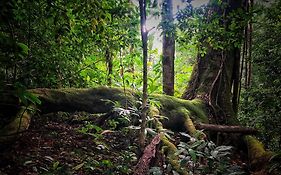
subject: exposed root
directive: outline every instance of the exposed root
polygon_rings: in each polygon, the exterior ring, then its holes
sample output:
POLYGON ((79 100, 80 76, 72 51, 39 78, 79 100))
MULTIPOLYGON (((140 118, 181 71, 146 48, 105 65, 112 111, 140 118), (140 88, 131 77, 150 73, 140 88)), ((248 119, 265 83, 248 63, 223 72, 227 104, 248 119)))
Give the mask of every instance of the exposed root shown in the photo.
POLYGON ((204 129, 204 130, 220 132, 227 133, 234 133, 247 134, 255 134, 259 132, 256 130, 257 129, 240 126, 236 126, 222 125, 207 124, 201 123, 196 123, 196 125, 195 125, 197 129, 204 129))
MULTIPOLYGON (((183 169, 180 165, 178 160, 179 160, 176 154, 177 148, 173 143, 169 141, 169 140, 162 131, 161 136, 161 140, 164 146, 163 145, 164 152, 168 153, 167 154, 167 158, 168 162, 172 165, 173 169, 179 173, 181 175, 188 175, 187 171, 183 169)), ((160 125, 159 123, 158 126, 160 125)))
POLYGON ((0 143, 6 143, 10 142, 14 140, 23 132, 27 130, 30 124, 31 118, 32 116, 35 112, 35 108, 34 106, 30 106, 28 107, 22 107, 18 113, 17 114, 15 119, 7 125, 0 130, 0 143))
POLYGON ((261 170, 267 168, 264 166, 266 166, 270 159, 273 155, 273 152, 267 151, 264 149, 264 145, 254 137, 250 136, 245 136, 244 138, 248 148, 248 155, 250 164, 252 169, 257 170, 261 170))
POLYGON ((161 136, 158 134, 153 138, 151 142, 144 150, 144 152, 142 156, 139 160, 138 163, 135 168, 134 175, 142 175, 147 174, 147 173, 149 169, 149 165, 152 158, 155 157, 156 150, 156 146, 159 144, 161 136))

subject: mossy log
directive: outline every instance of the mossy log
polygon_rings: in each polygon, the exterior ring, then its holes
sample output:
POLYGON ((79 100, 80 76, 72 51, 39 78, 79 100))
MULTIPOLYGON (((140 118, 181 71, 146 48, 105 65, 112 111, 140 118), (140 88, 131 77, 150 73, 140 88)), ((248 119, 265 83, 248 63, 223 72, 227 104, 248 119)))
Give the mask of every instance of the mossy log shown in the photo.
MULTIPOLYGON (((36 107, 41 113, 46 113, 62 111, 68 112, 83 111, 91 113, 105 113, 110 112, 117 103, 123 107, 129 107, 138 106, 141 95, 131 90, 127 90, 125 93, 121 88, 117 88, 97 87, 98 88, 84 89, 34 89, 29 91, 38 96, 41 101, 41 105, 36 107)), ((207 129, 211 126, 205 124, 209 122, 204 102, 198 99, 190 100, 186 100, 164 95, 151 95, 150 98, 160 103, 160 114, 168 118, 161 120, 163 127, 177 131, 189 131, 191 135, 196 131, 195 129, 207 129), (193 123, 194 121, 196 124, 194 129, 193 123)), ((21 108, 13 121, 0 129, 0 141, 4 141, 11 136, 24 131, 30 125, 30 117, 33 115, 35 107, 32 107, 32 111, 25 108, 21 108)), ((263 156, 267 159, 270 155, 266 153, 261 155, 253 152, 260 152, 260 144, 253 144, 255 141, 246 137, 247 143, 248 145, 250 158, 253 165, 257 165, 265 162, 259 161, 255 164, 255 160, 263 160, 263 156)), ((241 131, 241 128, 229 127, 227 126, 223 127, 212 125, 212 128, 216 128, 219 132, 237 132, 241 131)), ((166 138, 161 138, 164 143, 166 138)))
MULTIPOLYGON (((140 101, 141 95, 131 90, 127 90, 125 94, 123 89, 119 88, 97 87, 98 88, 84 89, 34 89, 29 91, 36 95, 37 95, 41 101, 42 104, 38 107, 41 113, 48 113, 60 111, 71 112, 79 111, 83 111, 91 113, 106 113, 112 110, 117 104, 125 108, 128 107, 138 106, 140 101)), ((184 124, 186 120, 186 113, 188 112, 191 119, 196 121, 200 123, 201 122, 208 123, 208 118, 204 109, 204 105, 202 101, 198 100, 184 100, 169 96, 155 94, 150 96, 149 98, 160 103, 160 114, 168 118, 162 120, 164 127, 169 128, 175 130, 185 130, 184 124)))
POLYGON ((31 93, 38 96, 42 103, 42 104, 39 108, 42 113, 48 113, 60 111, 68 112, 83 111, 91 113, 105 113, 110 111, 117 102, 123 107, 128 106, 136 106, 137 104, 138 96, 134 92, 127 90, 125 94, 120 88, 116 88, 98 87, 99 88, 79 89, 70 88, 68 89, 49 89, 43 88, 30 90, 31 93))
MULTIPOLYGON (((173 169, 179 173, 181 175, 188 175, 188 171, 180 166, 179 159, 176 153, 177 152, 177 148, 168 138, 163 132, 164 128, 162 122, 159 121, 156 116, 158 116, 160 115, 160 111, 155 107, 152 106, 149 113, 150 117, 154 117, 155 124, 155 128, 156 128, 159 134, 159 132, 161 133, 160 138, 164 146, 163 145, 164 152, 167 152, 167 158, 168 162, 172 165, 173 169)), ((185 112, 185 119, 184 126, 186 130, 187 131, 193 136, 197 135, 197 131, 190 117, 189 116, 190 113, 186 110, 182 109, 180 110, 184 110, 181 112, 185 112)), ((201 138, 203 138, 206 136, 204 135, 205 136, 201 138)))
MULTIPOLYGON (((41 105, 36 107, 42 114, 61 111, 68 112, 83 111, 91 113, 106 113, 112 110, 115 105, 119 105, 125 108, 128 107, 138 106, 141 96, 136 91, 128 90, 124 93, 123 89, 119 88, 97 87, 98 88, 80 89, 76 89, 72 88, 68 89, 48 89, 44 88, 34 89, 30 90, 30 92, 37 96, 41 101, 41 105)), ((189 119, 198 123, 208 123, 208 119, 204 102, 198 99, 190 100, 185 100, 165 95, 155 94, 149 97, 154 101, 158 101, 160 104, 160 114, 168 118, 161 121, 164 127, 170 129, 177 131, 186 131, 189 119)), ((3 133, 3 129, 0 129, 0 134, 3 133)), ((194 128, 188 131, 193 133, 194 128)), ((205 129, 201 127, 200 129, 205 129)))
MULTIPOLYGON (((98 88, 80 89, 76 89, 72 88, 68 89, 49 89, 43 88, 28 90, 33 94, 37 96, 41 101, 41 105, 36 107, 41 114, 62 111, 66 112, 85 111, 94 114, 110 112, 115 106, 130 107, 136 106, 139 107, 141 95, 134 91, 128 90, 125 92, 120 88, 96 87, 98 88)), ((149 98, 159 102, 161 106, 159 114, 165 116, 170 119, 163 119, 163 123, 164 127, 174 130, 185 130, 186 112, 188 111, 193 120, 200 122, 208 122, 207 116, 204 110, 204 105, 198 100, 184 100, 164 95, 153 95, 149 98)), ((14 130, 8 131, 8 128, 17 121, 21 112, 19 112, 16 118, 12 121, 7 126, 0 128, 0 137, 4 137, 7 133, 11 134, 15 134, 19 132, 14 130)), ((20 126, 20 128, 28 128, 30 119, 30 113, 28 113, 29 119, 24 122, 19 123, 25 126, 20 126)))

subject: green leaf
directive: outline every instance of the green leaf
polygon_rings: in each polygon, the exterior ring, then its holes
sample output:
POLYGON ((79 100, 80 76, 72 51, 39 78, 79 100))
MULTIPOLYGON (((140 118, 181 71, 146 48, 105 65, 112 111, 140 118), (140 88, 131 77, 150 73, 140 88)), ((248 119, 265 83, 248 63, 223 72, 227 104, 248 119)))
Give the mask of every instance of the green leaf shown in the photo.
POLYGON ((53 170, 59 169, 58 168, 60 163, 58 162, 60 161, 55 161, 53 164, 53 168, 52 166, 53 170))
POLYGON ((198 140, 194 142, 190 147, 191 148, 195 148, 203 144, 204 142, 205 141, 198 140))
POLYGON ((22 43, 17 43, 17 44, 21 49, 22 54, 28 55, 26 54, 28 54, 28 50, 29 50, 28 46, 22 43))
POLYGON ((29 101, 34 104, 39 104, 40 106, 41 102, 38 97, 38 96, 35 95, 31 93, 26 91, 24 97, 25 95, 25 98, 29 101))
POLYGON ((74 167, 72 168, 77 171, 77 170, 81 169, 84 165, 86 163, 82 162, 84 163, 81 163, 77 165, 74 167))
POLYGON ((196 162, 197 161, 197 157, 196 152, 192 149, 188 149, 188 151, 191 157, 193 162, 196 162))

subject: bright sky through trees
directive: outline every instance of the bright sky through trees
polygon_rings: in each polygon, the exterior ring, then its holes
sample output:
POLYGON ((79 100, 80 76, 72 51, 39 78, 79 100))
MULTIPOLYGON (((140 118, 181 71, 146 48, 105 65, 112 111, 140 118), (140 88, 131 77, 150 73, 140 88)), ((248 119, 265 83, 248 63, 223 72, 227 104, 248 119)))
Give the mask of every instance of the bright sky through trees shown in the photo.
MULTIPOLYGON (((151 31, 150 32, 149 35, 154 35, 154 38, 153 49, 158 49, 158 53, 161 53, 162 51, 162 43, 161 30, 157 28, 161 20, 161 18, 159 17, 154 17, 148 16, 146 24, 146 29, 151 31), (153 30, 150 30, 151 29, 153 30)), ((173 0, 173 10, 174 14, 176 14, 178 10, 183 9, 185 6, 185 0, 173 0)), ((210 1, 208 0, 193 0, 192 3, 192 4, 194 7, 198 7, 202 5, 206 4, 210 1)), ((159 0, 158 3, 158 7, 160 11, 161 8, 160 3, 161 5, 162 1, 163 0, 159 0)), ((136 5, 138 5, 138 0, 132 0, 132 2, 136 5)))

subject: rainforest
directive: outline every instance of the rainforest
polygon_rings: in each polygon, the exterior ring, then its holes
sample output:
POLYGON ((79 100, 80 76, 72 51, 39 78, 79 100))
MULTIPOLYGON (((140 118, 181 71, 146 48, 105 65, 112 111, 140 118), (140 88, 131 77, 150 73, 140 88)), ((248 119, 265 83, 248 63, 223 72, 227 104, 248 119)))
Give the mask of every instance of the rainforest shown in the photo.
POLYGON ((277 175, 281 174, 281 6, 281 0, 103 0, 66 0, 0 0, 0 175, 147 175, 277 175))

